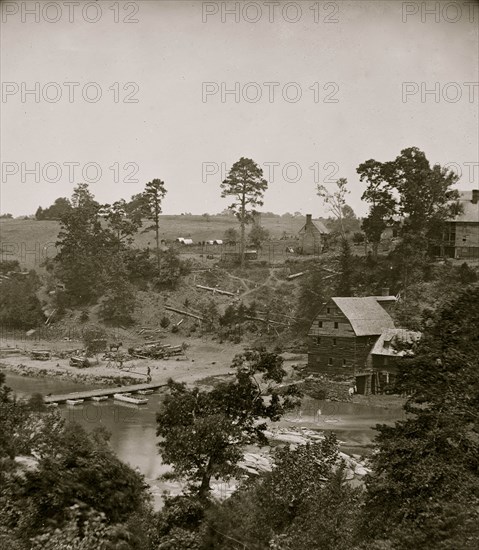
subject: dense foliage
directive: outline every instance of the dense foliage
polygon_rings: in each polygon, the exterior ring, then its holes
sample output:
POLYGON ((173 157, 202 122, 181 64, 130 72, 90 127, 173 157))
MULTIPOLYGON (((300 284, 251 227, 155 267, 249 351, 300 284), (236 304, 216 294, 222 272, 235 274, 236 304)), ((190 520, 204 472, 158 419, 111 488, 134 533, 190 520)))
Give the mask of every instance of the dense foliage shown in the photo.
POLYGON ((294 550, 300 548, 311 550, 335 550, 339 548, 352 548, 354 520, 358 513, 361 500, 361 490, 352 488, 345 482, 343 469, 338 461, 338 444, 334 434, 330 434, 323 441, 291 449, 287 447, 278 449, 274 456, 274 468, 271 472, 249 480, 229 499, 222 504, 214 506, 208 513, 206 529, 204 537, 208 544, 205 548, 223 549, 236 548, 241 544, 248 548, 259 550, 274 548, 285 550, 294 550))
POLYGON ((242 455, 244 445, 253 443, 266 444, 264 433, 266 419, 277 420, 287 411, 297 405, 297 392, 295 386, 280 394, 273 384, 279 384, 285 375, 282 357, 262 350, 246 352, 235 357, 233 366, 236 370, 236 377, 230 382, 223 382, 210 391, 202 391, 198 388, 188 389, 186 385, 170 381, 168 385, 170 392, 161 406, 157 418, 157 433, 161 438, 159 448, 163 461, 173 467, 173 477, 187 479, 190 489, 202 497, 207 497, 212 478, 228 479, 237 472, 236 466, 242 455), (262 386, 256 376, 261 378, 262 386))
POLYGON ((39 206, 35 214, 35 218, 40 221, 43 220, 60 220, 66 214, 71 210, 72 206, 69 199, 62 197, 58 197, 51 206, 44 209, 39 206))
POLYGON ((453 297, 431 317, 415 357, 405 363, 399 377, 398 390, 408 392, 410 396, 405 408, 412 415, 405 421, 399 422, 393 427, 381 426, 378 438, 379 452, 373 459, 374 472, 368 480, 364 519, 369 535, 374 532, 374 538, 389 540, 393 549, 404 550, 411 548, 431 549, 476 549, 479 541, 479 423, 477 413, 479 406, 479 285, 470 285, 453 297))
POLYGON ((60 252, 47 266, 57 279, 65 285, 65 292, 56 292, 56 306, 61 313, 68 307, 89 306, 101 299, 100 317, 107 323, 123 326, 132 324, 136 304, 135 293, 137 289, 146 290, 150 285, 153 290, 173 289, 190 269, 189 263, 181 260, 174 249, 161 250, 159 238, 159 218, 162 200, 166 193, 163 182, 154 180, 147 184, 143 193, 133 197, 131 202, 120 200, 112 204, 100 205, 94 198, 85 183, 75 187, 70 206, 60 217, 61 229, 57 243, 60 252), (156 250, 133 248, 133 238, 142 225, 142 217, 154 222, 143 231, 155 230, 156 250))
POLYGON ((357 170, 361 181, 366 181, 368 186, 361 199, 370 203, 370 213, 363 223, 363 228, 369 240, 374 244, 375 256, 382 231, 395 220, 401 219, 400 230, 402 236, 415 237, 415 247, 424 253, 432 243, 440 239, 443 222, 458 212, 457 200, 459 195, 452 187, 458 181, 458 176, 452 171, 437 164, 431 166, 424 152, 414 146, 403 150, 393 161, 381 162, 371 159, 361 164, 357 170))
POLYGON ((0 264, 0 273, 4 274, 0 281, 0 325, 8 326, 12 328, 29 329, 37 326, 44 321, 44 317, 40 302, 36 293, 40 286, 40 281, 35 271, 31 271, 27 273, 20 271, 18 262, 14 261, 2 261, 0 264))
POLYGON ((3 547, 24 549, 37 548, 92 550, 118 547, 110 544, 123 540, 123 548, 128 550, 148 548, 142 533, 140 513, 146 518, 152 515, 145 483, 141 475, 119 460, 109 446, 106 432, 97 430, 89 434, 77 424, 65 424, 57 412, 46 409, 37 398, 26 402, 17 399, 5 385, 5 376, 0 372, 0 541, 3 547))

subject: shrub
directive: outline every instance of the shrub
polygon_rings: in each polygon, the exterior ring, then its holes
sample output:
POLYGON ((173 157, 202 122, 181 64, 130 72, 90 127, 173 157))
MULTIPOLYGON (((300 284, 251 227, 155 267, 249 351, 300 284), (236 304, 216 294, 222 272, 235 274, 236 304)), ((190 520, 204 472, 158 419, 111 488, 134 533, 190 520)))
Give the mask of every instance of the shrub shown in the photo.
POLYGON ((89 313, 87 309, 83 309, 81 312, 79 320, 83 323, 89 320, 89 313))
POLYGON ((164 328, 166 329, 170 324, 170 320, 167 316, 163 316, 160 321, 160 327, 164 328))

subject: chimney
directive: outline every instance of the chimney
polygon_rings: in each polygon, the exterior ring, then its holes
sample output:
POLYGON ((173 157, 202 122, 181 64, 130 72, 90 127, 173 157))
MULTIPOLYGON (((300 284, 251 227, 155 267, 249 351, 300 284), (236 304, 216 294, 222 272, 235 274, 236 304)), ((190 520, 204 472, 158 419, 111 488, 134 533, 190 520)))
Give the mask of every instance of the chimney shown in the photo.
POLYGON ((306 225, 310 225, 312 222, 312 216, 311 214, 307 214, 306 217, 306 225))
POLYGON ((389 296, 389 287, 383 287, 381 290, 381 295, 384 296, 389 296))
POLYGON ((479 200, 479 189, 476 189, 472 190, 472 198, 471 202, 474 204, 477 204, 479 200))

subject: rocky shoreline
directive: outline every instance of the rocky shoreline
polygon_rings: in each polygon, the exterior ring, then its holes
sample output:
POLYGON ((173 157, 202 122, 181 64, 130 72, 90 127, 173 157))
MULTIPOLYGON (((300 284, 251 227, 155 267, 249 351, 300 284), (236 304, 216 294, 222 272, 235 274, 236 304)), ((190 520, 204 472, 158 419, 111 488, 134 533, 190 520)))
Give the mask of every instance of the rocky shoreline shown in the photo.
POLYGON ((103 374, 88 372, 81 373, 70 371, 57 369, 43 368, 32 366, 22 363, 15 364, 2 361, 0 363, 0 370, 4 370, 11 373, 26 377, 43 378, 58 378, 76 383, 91 384, 104 386, 125 385, 135 384, 144 382, 144 377, 118 376, 106 376, 103 374))

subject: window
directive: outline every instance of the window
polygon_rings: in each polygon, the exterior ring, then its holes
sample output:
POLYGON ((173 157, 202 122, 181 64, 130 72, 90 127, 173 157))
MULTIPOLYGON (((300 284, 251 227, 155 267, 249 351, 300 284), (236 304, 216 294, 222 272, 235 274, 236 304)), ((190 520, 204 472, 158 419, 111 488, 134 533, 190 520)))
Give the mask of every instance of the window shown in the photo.
POLYGON ((342 362, 344 368, 347 364, 347 363, 346 359, 343 359, 342 362))
POLYGON ((336 346, 337 342, 337 339, 335 338, 333 338, 333 346, 336 346))
POLYGON ((323 323, 324 322, 320 321, 318 323, 318 328, 323 328, 323 323))
POLYGON ((318 337, 316 337, 316 345, 320 345, 321 341, 321 339, 318 335, 318 337))
POLYGON ((334 328, 337 329, 339 328, 339 324, 338 322, 334 322, 334 328))
POLYGON ((327 313, 330 314, 331 308, 328 307, 327 309, 327 313))
POLYGON ((333 364, 333 360, 334 359, 330 358, 328 360, 328 366, 332 366, 333 364))

